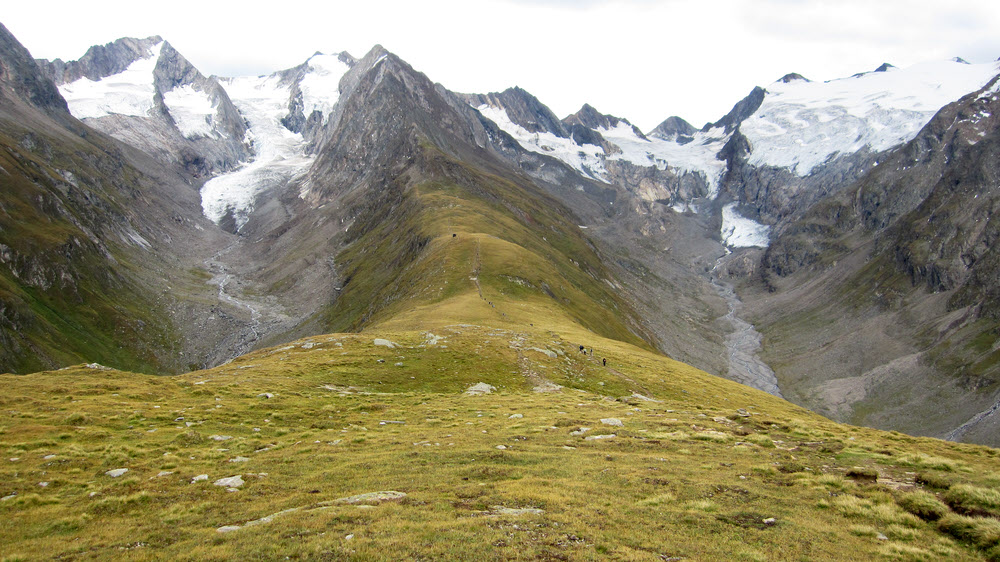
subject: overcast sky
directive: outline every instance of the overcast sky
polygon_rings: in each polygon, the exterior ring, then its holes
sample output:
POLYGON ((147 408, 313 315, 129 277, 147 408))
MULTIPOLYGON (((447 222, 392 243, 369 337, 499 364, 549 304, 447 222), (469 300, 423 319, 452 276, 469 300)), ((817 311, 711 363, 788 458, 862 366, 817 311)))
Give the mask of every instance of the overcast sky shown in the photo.
POLYGON ((670 115, 679 115, 697 126, 719 118, 756 85, 764 86, 791 71, 815 80, 828 80, 874 69, 884 61, 900 66, 958 56, 980 64, 1000 58, 1000 2, 992 0, 402 0, 305 1, 289 0, 226 2, 208 0, 138 3, 133 0, 46 1, 42 2, 9 2, 0 13, 0 20, 36 57, 75 60, 91 45, 108 43, 119 37, 161 35, 206 74, 228 75, 263 74, 297 65, 314 52, 347 51, 358 57, 379 43, 451 90, 462 92, 498 91, 517 84, 532 93, 562 118, 588 102, 602 112, 627 118, 646 132, 670 115))

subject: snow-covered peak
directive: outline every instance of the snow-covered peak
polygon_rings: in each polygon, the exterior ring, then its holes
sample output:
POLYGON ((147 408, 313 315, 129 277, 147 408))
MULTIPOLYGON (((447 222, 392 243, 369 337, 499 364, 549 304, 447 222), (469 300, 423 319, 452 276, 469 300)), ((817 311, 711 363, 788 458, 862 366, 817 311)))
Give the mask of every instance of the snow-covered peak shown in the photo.
POLYGON ((803 177, 833 156, 854 153, 866 147, 873 151, 883 151, 907 142, 927 123, 940 108, 983 86, 1000 71, 997 63, 971 64, 963 62, 946 61, 916 65, 905 69, 887 67, 881 72, 873 72, 828 82, 780 81, 770 85, 759 109, 741 124, 741 131, 751 143, 751 164, 785 167, 803 177))
POLYGON ((95 81, 85 77, 58 87, 60 92, 67 102, 70 112, 79 119, 98 118, 113 114, 132 116, 146 116, 153 107, 155 92, 153 73, 165 42, 161 41, 148 49, 145 57, 135 60, 124 71, 95 81))
POLYGON ((702 173, 709 187, 710 197, 714 198, 718 190, 719 181, 726 167, 726 162, 717 158, 727 137, 723 129, 711 129, 707 131, 698 131, 692 134, 693 141, 682 143, 672 140, 641 137, 636 134, 634 127, 624 120, 620 120, 614 127, 596 129, 605 140, 621 149, 611 155, 608 159, 621 159, 640 166, 652 166, 662 170, 672 168, 682 172, 702 173))
POLYGON ((531 132, 513 121, 504 109, 487 104, 482 104, 476 108, 484 116, 491 120, 504 131, 512 136, 524 149, 553 157, 565 163, 583 175, 602 181, 605 170, 603 165, 604 149, 600 146, 589 144, 578 145, 570 138, 561 137, 547 131, 531 132))
POLYGON ((318 53, 307 59, 308 70, 303 77, 299 85, 302 96, 304 117, 308 118, 314 111, 318 111, 322 114, 324 124, 340 96, 339 87, 340 80, 350 68, 338 55, 326 55, 318 53))

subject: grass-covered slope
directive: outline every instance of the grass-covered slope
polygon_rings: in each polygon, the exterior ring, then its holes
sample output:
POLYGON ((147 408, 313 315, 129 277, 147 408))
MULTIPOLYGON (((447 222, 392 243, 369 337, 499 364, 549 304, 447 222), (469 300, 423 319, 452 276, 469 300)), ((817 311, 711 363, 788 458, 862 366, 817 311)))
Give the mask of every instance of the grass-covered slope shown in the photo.
POLYGON ((334 330, 353 329, 382 324, 405 329, 426 329, 457 322, 483 322, 513 328, 571 323, 606 337, 643 345, 636 319, 616 290, 613 275, 565 208, 533 186, 503 178, 454 160, 428 144, 421 144, 421 165, 410 185, 398 188, 397 201, 372 207, 350 227, 359 234, 336 259, 345 280, 340 297, 328 312, 328 326, 334 330))
POLYGON ((128 263, 129 247, 144 239, 130 225, 121 201, 112 198, 121 190, 140 185, 137 171, 124 165, 101 147, 59 129, 24 128, 6 119, 10 116, 0 109, 0 209, 0 307, 0 338, 3 342, 0 371, 25 372, 88 360, 98 360, 133 369, 149 370, 160 366, 154 353, 170 335, 146 300, 150 297, 137 288, 131 278, 135 264, 128 263))
POLYGON ((703 373, 631 345, 604 338, 529 328, 453 325, 429 331, 380 331, 315 337, 254 353, 216 369, 167 378, 83 367, 0 379, 6 389, 0 407, 8 416, 0 428, 0 555, 8 560, 44 558, 101 559, 471 559, 782 560, 933 559, 978 560, 996 557, 997 472, 1000 466, 995 450, 838 425, 776 398, 703 373), (493 394, 469 395, 464 391, 480 382, 495 386, 493 394), (593 348, 593 357, 579 352, 581 343, 593 348))

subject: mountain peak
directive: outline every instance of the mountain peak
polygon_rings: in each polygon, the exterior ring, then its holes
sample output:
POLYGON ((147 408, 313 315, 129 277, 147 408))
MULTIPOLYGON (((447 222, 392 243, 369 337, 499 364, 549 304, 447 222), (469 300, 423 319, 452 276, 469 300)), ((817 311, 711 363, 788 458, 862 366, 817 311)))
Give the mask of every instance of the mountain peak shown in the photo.
POLYGON ((877 68, 876 67, 875 72, 885 72, 896 67, 889 63, 885 62, 877 68))
POLYGON ((811 82, 811 81, 800 74, 796 73, 788 73, 779 79, 777 82, 785 83, 789 83, 794 81, 798 81, 811 82))
POLYGON ((4 90, 10 89, 14 95, 27 101, 40 108, 62 112, 68 112, 67 104, 51 80, 47 80, 39 71, 39 67, 30 54, 4 26, 0 23, 0 98, 5 96, 4 90))
POLYGON ((158 34, 145 38, 124 37, 103 45, 95 45, 89 48, 79 60, 67 62, 57 59, 50 61, 39 61, 43 71, 58 85, 84 78, 96 81, 104 77, 121 73, 137 60, 146 59, 153 55, 153 47, 160 44, 168 45, 158 34))
POLYGON ((665 140, 678 141, 685 138, 690 138, 697 130, 694 126, 679 116, 671 116, 666 119, 650 132, 649 136, 655 137, 665 140))
POLYGON ((578 112, 563 119, 563 124, 567 126, 581 125, 587 128, 595 130, 604 129, 609 130, 617 127, 622 123, 631 128, 638 138, 648 140, 643 133, 626 119, 600 113, 599 111, 589 104, 585 103, 578 112))

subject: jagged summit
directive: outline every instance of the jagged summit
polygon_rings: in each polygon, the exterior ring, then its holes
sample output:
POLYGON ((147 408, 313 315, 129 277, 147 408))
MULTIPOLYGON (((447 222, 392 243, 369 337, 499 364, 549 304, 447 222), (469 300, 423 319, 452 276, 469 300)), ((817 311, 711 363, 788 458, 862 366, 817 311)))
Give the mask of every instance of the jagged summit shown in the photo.
POLYGON ((610 130, 615 129, 622 125, 631 129, 637 137, 646 140, 644 135, 640 130, 625 119, 601 113, 588 104, 584 104, 579 111, 566 117, 562 120, 564 124, 569 126, 578 125, 595 130, 610 130))
POLYGON ((38 61, 45 72, 59 85, 85 78, 95 81, 105 77, 121 73, 138 60, 147 58, 151 55, 153 47, 164 42, 161 36, 156 35, 145 38, 121 38, 109 43, 90 47, 82 57, 75 61, 65 62, 60 59, 49 61, 43 59, 38 61))
POLYGON ((894 69, 897 68, 893 65, 887 62, 886 62, 877 67, 874 72, 886 72, 890 70, 890 69, 894 69))
POLYGON ((518 86, 514 86, 498 93, 478 94, 465 94, 461 97, 470 105, 477 108, 484 106, 504 111, 512 123, 516 124, 531 133, 537 133, 546 132, 562 138, 568 138, 570 133, 561 120, 534 96, 518 86))
POLYGON ((796 81, 812 82, 812 81, 797 73, 788 73, 775 82, 786 83, 796 81))
POLYGON ((695 127, 680 117, 676 116, 671 116, 666 119, 650 132, 649 136, 660 138, 664 140, 673 140, 679 142, 689 142, 693 139, 692 135, 698 130, 695 127))

